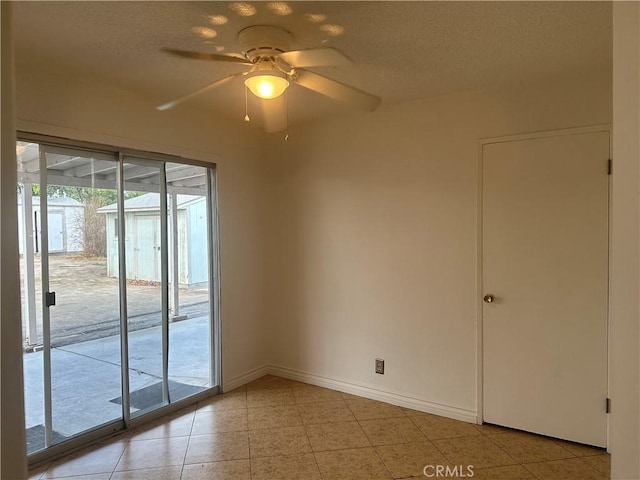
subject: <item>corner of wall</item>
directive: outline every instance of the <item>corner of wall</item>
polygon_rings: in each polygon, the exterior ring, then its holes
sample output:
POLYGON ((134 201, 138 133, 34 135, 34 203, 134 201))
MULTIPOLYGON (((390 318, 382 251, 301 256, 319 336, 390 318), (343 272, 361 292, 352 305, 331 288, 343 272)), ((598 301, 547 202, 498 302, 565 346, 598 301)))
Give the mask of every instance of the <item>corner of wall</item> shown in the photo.
POLYGON ((640 307, 638 303, 638 293, 640 289, 640 206, 638 195, 640 180, 639 158, 640 157, 640 6, 637 2, 613 2, 613 56, 614 60, 613 79, 613 142, 612 235, 610 327, 610 385, 611 407, 609 430, 609 448, 612 455, 611 479, 640 479, 640 371, 640 307))

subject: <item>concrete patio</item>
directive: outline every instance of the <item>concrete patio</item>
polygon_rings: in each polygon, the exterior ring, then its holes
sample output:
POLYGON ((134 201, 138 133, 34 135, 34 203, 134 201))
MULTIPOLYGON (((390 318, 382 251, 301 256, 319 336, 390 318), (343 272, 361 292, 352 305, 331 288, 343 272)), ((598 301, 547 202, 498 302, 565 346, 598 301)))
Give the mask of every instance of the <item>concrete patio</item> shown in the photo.
MULTIPOLYGON (((120 335, 112 335, 86 341, 71 343, 51 349, 52 376, 52 403, 54 440, 60 440, 108 422, 122 418, 120 366, 121 362, 120 335)), ((209 384, 209 324, 207 315, 200 315, 183 321, 169 324, 169 374, 170 396, 173 401, 201 390, 209 384)), ((129 378, 132 401, 132 414, 141 409, 151 407, 161 400, 158 387, 162 379, 161 334, 160 325, 135 331, 129 334, 129 378)), ((28 432, 28 448, 29 454, 44 447, 43 351, 24 353, 26 427, 28 432)))

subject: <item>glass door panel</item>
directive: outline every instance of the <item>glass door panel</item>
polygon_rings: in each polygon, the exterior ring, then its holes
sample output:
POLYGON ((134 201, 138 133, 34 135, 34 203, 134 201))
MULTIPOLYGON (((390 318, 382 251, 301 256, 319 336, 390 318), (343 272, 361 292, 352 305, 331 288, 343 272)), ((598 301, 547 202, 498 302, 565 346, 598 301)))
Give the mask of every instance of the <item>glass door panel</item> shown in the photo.
POLYGON ((166 196, 164 192, 164 164, 157 162, 126 158, 123 165, 124 189, 124 219, 117 224, 123 226, 124 238, 120 238, 125 247, 128 342, 128 364, 130 415, 134 417, 168 403, 167 385, 165 361, 166 357, 166 312, 163 307, 166 302, 166 284, 163 280, 166 268, 163 264, 163 251, 166 252, 166 235, 162 234, 166 226, 166 196))
POLYGON ((175 401, 212 386, 211 363, 211 325, 209 233, 208 171, 203 167, 172 163, 166 163, 166 172, 168 208, 169 286, 169 376, 170 400, 175 401))
POLYGON ((21 314, 23 330, 23 368, 25 388, 25 416, 27 444, 27 453, 30 454, 45 448, 44 390, 43 335, 40 242, 40 225, 39 221, 40 203, 39 193, 40 189, 40 151, 38 143, 18 142, 16 147, 18 174, 18 223, 21 295, 21 314))
POLYGON ((103 209, 117 200, 116 177, 118 164, 114 155, 55 147, 41 147, 46 165, 40 191, 40 240, 43 258, 43 296, 44 308, 43 341, 45 366, 50 362, 50 412, 47 408, 47 381, 45 377, 45 421, 50 415, 50 427, 45 423, 48 444, 58 443, 78 434, 122 418, 122 408, 116 401, 121 395, 119 288, 117 279, 108 269, 106 219, 103 209))

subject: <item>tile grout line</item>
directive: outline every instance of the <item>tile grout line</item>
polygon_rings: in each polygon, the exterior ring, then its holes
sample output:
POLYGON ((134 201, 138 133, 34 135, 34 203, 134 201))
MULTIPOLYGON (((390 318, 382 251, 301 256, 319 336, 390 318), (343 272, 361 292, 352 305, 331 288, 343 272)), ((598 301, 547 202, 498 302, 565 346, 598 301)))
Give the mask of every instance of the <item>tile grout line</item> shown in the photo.
MULTIPOLYGON (((307 425, 304 424, 304 420, 300 411, 300 404, 296 402, 295 406, 299 416, 302 422, 302 427, 308 442, 310 448, 310 452, 314 460, 317 471, 320 478, 322 480, 323 476, 318 463, 316 455, 310 440, 309 434, 307 430, 307 425)), ((293 387, 292 392, 295 400, 295 393, 293 393, 293 387)))
MULTIPOLYGON (((536 434, 530 434, 537 436, 533 438, 540 437, 550 441, 552 443, 568 453, 571 457, 567 457, 564 459, 576 458, 580 458, 572 452, 565 448, 558 442, 554 439, 550 437, 543 436, 536 434)), ((489 439, 492 443, 502 449, 488 434, 481 432, 485 437, 489 439)), ((551 460, 543 460, 539 462, 526 462, 529 463, 539 463, 545 461, 553 461, 551 460)), ((495 434, 498 435, 504 435, 502 434, 495 434)), ((522 432, 529 434, 528 432, 522 432)), ((509 453, 505 451, 507 454, 509 453)), ((560 460, 562 459, 557 459, 560 460)))
POLYGON ((308 424, 305 424, 304 419, 300 410, 300 404, 296 404, 296 410, 301 419, 303 428, 309 444, 311 450, 311 454, 314 460, 318 474, 321 480, 322 480, 323 476, 318 463, 313 446, 311 443, 309 435, 307 428, 308 424))
POLYGON ((190 444, 193 430, 195 424, 196 414, 198 411, 198 404, 196 404, 196 407, 193 412, 193 419, 192 419, 187 442, 187 446, 186 446, 180 471, 180 479, 183 476, 186 459, 190 444))
MULTIPOLYGON (((600 476, 604 478, 606 478, 606 476, 602 474, 599 470, 585 461, 584 462, 584 457, 576 457, 579 458, 582 462, 583 463, 592 468, 593 472, 594 471, 600 476)), ((610 478, 610 474, 609 472, 609 476, 610 478)))
MULTIPOLYGON (((535 462, 526 462, 528 463, 518 462, 517 464, 524 468, 528 472, 532 475, 538 480, 546 480, 539 477, 529 469, 528 469, 526 465, 544 463, 552 461, 559 461, 575 459, 579 457, 571 452, 555 441, 551 440, 553 443, 569 453, 573 457, 562 458, 564 459, 548 460, 543 460, 535 462)), ((481 431, 482 434, 487 438, 495 445, 502 450, 508 455, 512 458, 509 454, 488 435, 481 431)), ((583 461, 582 463, 591 467, 590 465, 583 461)), ((599 475, 600 473, 596 469, 592 467, 599 475)))
POLYGON ((515 462, 515 464, 520 465, 522 463, 518 461, 514 458, 504 449, 493 440, 487 435, 482 432, 481 430, 477 429, 481 435, 482 435, 501 451, 515 462))
POLYGON ((529 473, 537 480, 544 480, 537 476, 535 473, 528 469, 526 464, 519 464, 529 473))
MULTIPOLYGON (((373 443, 362 426, 360 422, 361 420, 357 418, 353 410, 351 410, 354 417, 359 426, 363 432, 376 456, 381 462, 383 467, 389 475, 389 478, 392 479, 394 478, 392 473, 382 459, 379 454, 373 443)), ((405 413, 403 410, 403 414, 407 417, 405 413)), ((348 406, 348 401, 347 404, 348 406)))
POLYGON ((249 453, 249 469, 250 479, 252 480, 254 479, 253 464, 253 459, 251 451, 251 431, 249 428, 249 423, 248 412, 249 408, 248 401, 248 390, 245 389, 245 403, 247 407, 246 412, 247 410, 247 441, 249 453))
POLYGON ((571 460, 581 460, 581 464, 582 463, 593 470, 597 474, 602 477, 604 475, 594 467, 583 460, 583 457, 575 456, 571 458, 567 458, 552 460, 544 460, 535 462, 519 463, 523 467, 535 477, 539 480, 546 480, 538 477, 526 467, 529 465, 542 464, 552 462, 561 462, 571 460))
POLYGON ((245 406, 244 410, 246 415, 247 425, 247 431, 246 429, 247 437, 247 444, 249 452, 249 456, 248 460, 249 464, 249 476, 250 480, 253 480, 254 477, 253 472, 253 463, 251 453, 251 431, 249 427, 249 414, 248 416, 249 409, 247 401, 247 391, 245 390, 244 394, 245 402, 245 406))
MULTIPOLYGON (((350 406, 347 401, 343 396, 342 399, 353 417, 355 422, 359 424, 358 425, 362 430, 362 428, 355 414, 350 406)), ((320 469, 319 464, 317 458, 317 453, 313 448, 310 443, 313 455, 316 462, 321 479, 325 479, 320 469)), ((336 452, 334 451, 349 450, 344 448, 339 449, 331 450, 325 450, 330 451, 336 452)), ((308 438, 307 426, 305 424, 305 432, 308 438)), ((369 442, 371 445, 371 443, 363 429, 365 436, 369 442)), ((347 422, 337 422, 340 423, 354 423, 349 421, 347 422)), ((309 441, 310 442, 310 438, 309 441)))
MULTIPOLYGON (((511 458, 517 462, 516 464, 523 468, 537 480, 544 480, 538 476, 527 467, 527 465, 531 465, 545 463, 555 461, 564 461, 569 460, 578 459, 582 460, 582 458, 574 454, 565 448, 553 439, 550 439, 554 444, 560 447, 572 456, 554 460, 549 460, 549 459, 532 462, 519 462, 514 458, 505 450, 492 439, 491 436, 479 429, 478 429, 482 435, 489 440, 496 446, 500 449, 511 458)), ((602 475, 598 470, 593 467, 583 460, 582 463, 590 467, 594 470, 600 475, 602 475)))
POLYGON ((125 452, 130 445, 130 438, 126 440, 126 442, 125 446, 123 449, 110 474, 109 479, 111 479, 114 475, 116 471, 117 467, 122 459, 123 455, 124 457, 125 452))
POLYGON ((413 419, 411 419, 413 424, 423 433, 428 440, 434 447, 447 461, 448 462, 453 463, 449 458, 436 444, 433 440, 437 440, 436 439, 432 439, 423 431, 420 428, 413 419))
MULTIPOLYGON (((447 438, 437 439, 433 439, 426 434, 416 423, 413 419, 415 417, 409 417, 414 425, 424 434, 427 439, 434 447, 448 462, 452 464, 454 463, 437 445, 434 440, 454 440, 462 438, 471 438, 475 436, 466 436, 447 438)), ((486 437, 482 432, 478 432, 481 434, 486 437)), ((511 458, 511 455, 506 454, 511 458)), ((486 468, 491 468, 490 466, 486 468)))
POLYGON ((394 477, 384 461, 381 457, 375 446, 360 423, 361 422, 357 420, 360 427, 363 431, 369 442, 375 454, 380 461, 382 465, 389 475, 389 478, 393 479, 394 477))

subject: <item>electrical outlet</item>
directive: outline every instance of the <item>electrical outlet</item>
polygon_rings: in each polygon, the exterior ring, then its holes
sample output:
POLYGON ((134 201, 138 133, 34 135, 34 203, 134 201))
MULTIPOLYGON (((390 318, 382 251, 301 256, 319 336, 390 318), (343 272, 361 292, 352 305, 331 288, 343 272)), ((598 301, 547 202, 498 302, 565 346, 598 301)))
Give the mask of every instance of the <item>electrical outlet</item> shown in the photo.
POLYGON ((376 358, 375 361, 375 373, 380 374, 384 374, 384 360, 382 359, 376 358))

